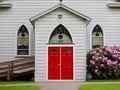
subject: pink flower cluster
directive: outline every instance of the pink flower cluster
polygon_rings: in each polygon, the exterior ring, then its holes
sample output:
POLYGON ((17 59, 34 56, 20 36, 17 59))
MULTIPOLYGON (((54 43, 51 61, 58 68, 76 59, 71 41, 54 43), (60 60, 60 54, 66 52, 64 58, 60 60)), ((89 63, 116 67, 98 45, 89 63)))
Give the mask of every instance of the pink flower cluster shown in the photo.
POLYGON ((107 46, 100 48, 96 48, 90 51, 87 55, 87 72, 91 73, 91 75, 92 75, 94 79, 107 79, 116 78, 120 78, 120 68, 119 70, 120 66, 120 49, 118 47, 114 46, 107 46))

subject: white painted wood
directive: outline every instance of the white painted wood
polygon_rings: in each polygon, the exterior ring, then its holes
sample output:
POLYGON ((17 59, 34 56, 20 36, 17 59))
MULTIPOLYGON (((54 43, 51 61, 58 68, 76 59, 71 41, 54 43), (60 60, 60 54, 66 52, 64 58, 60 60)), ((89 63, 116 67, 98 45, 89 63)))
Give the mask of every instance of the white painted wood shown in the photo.
POLYGON ((53 11, 53 13, 49 13, 47 14, 35 21, 35 27, 33 27, 33 26, 29 20, 30 18, 59 4, 59 0, 4 0, 3 3, 8 2, 13 5, 12 6, 11 8, 0 8, 0 62, 8 60, 15 58, 16 54, 16 33, 19 28, 22 24, 25 24, 28 29, 29 30, 31 35, 30 36, 31 40, 30 41, 31 45, 30 51, 30 55, 35 55, 36 53, 36 72, 35 70, 36 74, 35 73, 36 78, 36 82, 45 81, 46 81, 46 62, 45 64, 46 58, 46 46, 48 42, 49 37, 54 28, 61 23, 69 30, 73 39, 75 47, 75 80, 79 80, 83 81, 85 80, 85 76, 86 70, 85 71, 86 61, 86 57, 85 53, 87 48, 87 51, 92 48, 92 41, 91 37, 92 31, 95 25, 99 24, 103 30, 104 34, 104 45, 115 45, 120 46, 120 8, 108 8, 108 3, 120 3, 115 0, 65 0, 61 3, 68 7, 73 8, 72 9, 89 17, 92 18, 91 22, 87 25, 86 26, 86 22, 84 22, 82 18, 78 18, 76 15, 72 14, 67 11, 61 10, 53 11), (61 21, 57 17, 57 16, 59 13, 64 15, 61 21))
POLYGON ((120 3, 118 2, 114 2, 116 3, 108 3, 107 6, 111 8, 120 8, 120 3))
POLYGON ((70 32, 74 42, 75 43, 74 48, 75 52, 74 57, 75 61, 74 59, 75 66, 74 70, 75 74, 74 76, 74 80, 80 80, 78 81, 84 80, 85 82, 86 68, 81 66, 85 65, 86 61, 84 60, 86 56, 86 25, 85 21, 77 16, 61 8, 57 8, 59 9, 53 11, 46 15, 41 18, 36 19, 35 22, 35 40, 36 40, 35 44, 36 54, 35 52, 36 59, 36 63, 35 65, 37 69, 36 71, 35 78, 36 76, 35 81, 38 82, 45 81, 48 76, 48 73, 44 71, 48 69, 47 68, 45 62, 47 62, 47 57, 46 59, 40 58, 42 57, 46 57, 47 53, 46 55, 47 50, 46 47, 48 42, 47 42, 49 38, 51 33, 59 24, 63 24, 69 31, 70 32), (62 20, 58 19, 58 14, 62 14, 63 16, 62 20), (80 60, 82 63, 83 61, 83 65, 77 62, 80 60), (78 67, 83 69, 79 70, 75 68, 78 67), (82 71, 80 71, 82 70, 85 71, 81 74, 82 71), (79 73, 80 77, 79 79, 78 75, 79 73), (37 68, 40 67, 42 68, 37 68), (40 75, 42 74, 43 76, 40 75), (73 22, 70 22, 71 21, 73 22), (38 71, 40 72, 37 72, 38 71), (38 81, 39 80, 41 81, 38 81))
POLYGON ((61 3, 59 3, 59 4, 45 11, 44 12, 32 17, 30 20, 32 22, 41 17, 51 12, 52 11, 53 11, 59 8, 65 9, 67 11, 71 12, 71 14, 74 14, 88 21, 89 23, 91 19, 91 18, 81 13, 74 10, 73 9, 66 6, 61 3))

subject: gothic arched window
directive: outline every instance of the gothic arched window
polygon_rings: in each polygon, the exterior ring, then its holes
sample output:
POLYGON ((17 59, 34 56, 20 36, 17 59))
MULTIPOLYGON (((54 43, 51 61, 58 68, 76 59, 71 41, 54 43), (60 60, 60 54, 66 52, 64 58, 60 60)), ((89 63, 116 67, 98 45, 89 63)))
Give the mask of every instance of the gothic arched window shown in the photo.
POLYGON ((73 43, 72 40, 71 36, 68 30, 61 24, 57 26, 51 34, 49 41, 49 43, 56 44, 58 43, 59 45, 59 43, 64 44, 64 43, 67 44, 73 43))
POLYGON ((29 55, 29 34, 28 30, 25 25, 22 25, 19 29, 17 35, 17 55, 29 55))
POLYGON ((93 30, 92 35, 92 48, 102 47, 103 45, 103 32, 100 26, 98 25, 96 25, 93 30))

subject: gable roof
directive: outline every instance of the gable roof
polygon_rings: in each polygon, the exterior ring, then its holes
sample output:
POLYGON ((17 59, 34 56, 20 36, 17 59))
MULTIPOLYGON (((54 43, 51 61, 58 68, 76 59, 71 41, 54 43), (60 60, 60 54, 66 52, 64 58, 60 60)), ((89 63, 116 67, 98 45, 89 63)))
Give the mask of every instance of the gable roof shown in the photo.
POLYGON ((85 15, 74 10, 73 9, 66 6, 61 3, 57 5, 41 13, 37 15, 32 17, 33 18, 30 18, 31 23, 32 22, 41 17, 53 11, 54 10, 59 9, 57 8, 62 8, 80 17, 88 21, 89 23, 91 20, 91 18, 85 15))

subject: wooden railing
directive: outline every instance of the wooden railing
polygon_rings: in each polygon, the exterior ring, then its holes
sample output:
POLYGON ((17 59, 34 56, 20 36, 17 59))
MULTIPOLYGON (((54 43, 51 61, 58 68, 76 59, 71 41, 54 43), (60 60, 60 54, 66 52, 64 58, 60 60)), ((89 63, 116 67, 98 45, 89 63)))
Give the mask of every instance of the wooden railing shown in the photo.
POLYGON ((11 80, 12 77, 20 76, 25 74, 34 73, 34 57, 32 57, 34 56, 20 59, 18 59, 6 62, 4 62, 0 63, 0 79, 4 79, 11 80))

